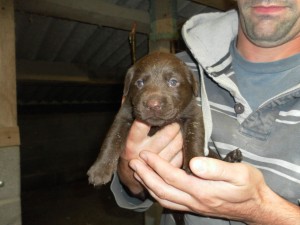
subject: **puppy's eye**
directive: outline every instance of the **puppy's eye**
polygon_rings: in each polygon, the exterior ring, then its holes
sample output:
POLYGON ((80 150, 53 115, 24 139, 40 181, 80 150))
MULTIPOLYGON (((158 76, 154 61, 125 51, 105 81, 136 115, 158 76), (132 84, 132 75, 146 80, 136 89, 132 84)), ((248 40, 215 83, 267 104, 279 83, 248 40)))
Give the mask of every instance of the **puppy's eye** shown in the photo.
POLYGON ((142 88, 144 85, 144 81, 141 79, 140 79, 135 82, 137 83, 135 83, 138 88, 142 88))
POLYGON ((169 87, 175 87, 179 86, 179 83, 177 79, 173 78, 171 78, 168 82, 169 87))

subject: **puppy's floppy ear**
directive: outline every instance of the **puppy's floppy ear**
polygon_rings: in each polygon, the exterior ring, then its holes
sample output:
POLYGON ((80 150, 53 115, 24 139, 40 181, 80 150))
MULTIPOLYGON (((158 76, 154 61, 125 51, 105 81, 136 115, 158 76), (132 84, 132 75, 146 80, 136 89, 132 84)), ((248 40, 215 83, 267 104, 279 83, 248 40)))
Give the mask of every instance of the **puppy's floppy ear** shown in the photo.
POLYGON ((129 68, 125 77, 124 86, 123 93, 123 97, 127 96, 129 91, 130 85, 131 82, 135 71, 135 69, 133 65, 131 68, 129 68))
POLYGON ((190 84, 191 84, 194 95, 195 96, 197 97, 199 94, 199 83, 192 71, 188 69, 188 75, 190 84))

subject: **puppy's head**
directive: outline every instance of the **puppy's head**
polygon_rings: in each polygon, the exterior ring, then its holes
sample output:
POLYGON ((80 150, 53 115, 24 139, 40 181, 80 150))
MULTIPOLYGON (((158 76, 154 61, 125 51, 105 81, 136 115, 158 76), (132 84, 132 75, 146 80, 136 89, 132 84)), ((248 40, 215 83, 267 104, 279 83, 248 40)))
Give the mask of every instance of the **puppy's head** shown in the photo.
POLYGON ((152 126, 162 126, 176 120, 185 109, 194 97, 198 95, 198 85, 192 73, 182 61, 172 54, 159 52, 155 52, 144 57, 140 60, 128 70, 125 80, 124 91, 124 96, 129 100, 132 105, 134 114, 136 118, 152 126))

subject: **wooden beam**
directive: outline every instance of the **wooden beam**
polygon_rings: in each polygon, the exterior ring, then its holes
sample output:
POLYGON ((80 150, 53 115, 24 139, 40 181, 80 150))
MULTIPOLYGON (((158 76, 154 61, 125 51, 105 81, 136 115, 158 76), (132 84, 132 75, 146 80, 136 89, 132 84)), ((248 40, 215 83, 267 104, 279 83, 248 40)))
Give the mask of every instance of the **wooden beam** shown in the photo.
POLYGON ((86 23, 95 24, 102 26, 106 26, 115 28, 119 29, 130 30, 135 21, 137 25, 137 32, 149 34, 150 30, 150 21, 148 12, 145 11, 128 8, 123 7, 106 2, 102 0, 86 0, 82 1, 78 0, 15 0, 15 9, 17 10, 29 12, 62 18, 78 21, 86 23))
POLYGON ((97 84, 119 84, 123 83, 124 76, 121 74, 125 75, 126 69, 124 71, 116 70, 109 68, 105 69, 101 69, 101 74, 95 74, 91 75, 91 72, 87 69, 73 64, 60 62, 50 62, 19 60, 21 61, 17 61, 17 81, 20 82, 24 81, 49 82, 71 82, 97 84))
POLYGON ((13 0, 8 1, 0 1, 0 88, 0 127, 13 127, 17 126, 17 120, 16 97, 16 80, 15 57, 15 38, 14 15, 13 0))
POLYGON ((222 11, 226 11, 235 7, 236 5, 236 1, 232 0, 192 0, 195 2, 215 8, 222 11))
POLYGON ((176 13, 177 15, 177 2, 170 0, 150 0, 150 4, 151 6, 150 11, 151 29, 149 45, 149 52, 156 51, 173 52, 171 44, 171 41, 177 39, 178 35, 177 26, 176 13))
POLYGON ((12 146, 16 146, 20 145, 20 138, 19 133, 19 129, 16 125, 16 127, 0 127, 0 148, 5 147, 12 146))

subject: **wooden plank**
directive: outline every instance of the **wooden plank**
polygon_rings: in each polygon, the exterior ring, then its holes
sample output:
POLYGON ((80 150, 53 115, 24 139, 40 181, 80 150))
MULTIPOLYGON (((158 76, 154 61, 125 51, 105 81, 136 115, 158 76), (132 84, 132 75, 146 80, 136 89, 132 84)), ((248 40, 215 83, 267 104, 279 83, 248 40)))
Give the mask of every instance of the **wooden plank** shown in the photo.
POLYGON ((19 127, 0 127, 0 147, 18 146, 20 145, 19 127))
POLYGON ((87 0, 83 1, 77 0, 15 0, 15 7, 17 10, 24 11, 62 18, 93 24, 127 30, 131 30, 132 25, 135 21, 137 25, 137 32, 144 33, 150 33, 149 13, 145 11, 122 7, 120 6, 108 3, 102 0, 87 0))
POLYGON ((232 0, 192 0, 195 2, 215 8, 219 10, 226 11, 235 7, 236 5, 236 1, 232 0))
POLYGON ((104 68, 97 72, 102 74, 91 76, 89 71, 85 68, 81 68, 73 64, 61 62, 50 62, 19 60, 21 61, 17 61, 17 82, 28 81, 32 81, 43 82, 43 81, 50 82, 72 82, 96 84, 118 84, 123 83, 124 77, 122 74, 125 76, 126 70, 122 71, 120 70, 115 70, 111 68, 106 69, 104 68))
POLYGON ((17 126, 17 121, 16 98, 16 80, 15 57, 15 36, 14 19, 13 0, 5 1, 1 0, 0 3, 0 88, 0 127, 13 127, 17 126))

